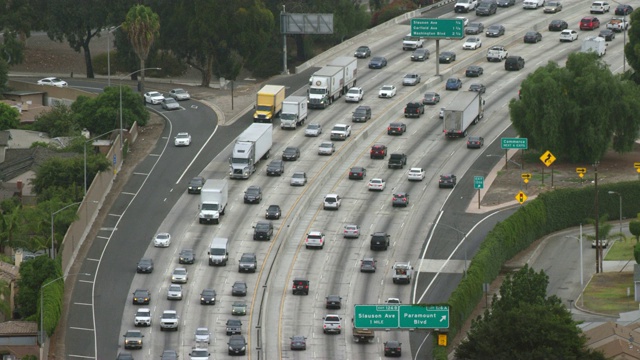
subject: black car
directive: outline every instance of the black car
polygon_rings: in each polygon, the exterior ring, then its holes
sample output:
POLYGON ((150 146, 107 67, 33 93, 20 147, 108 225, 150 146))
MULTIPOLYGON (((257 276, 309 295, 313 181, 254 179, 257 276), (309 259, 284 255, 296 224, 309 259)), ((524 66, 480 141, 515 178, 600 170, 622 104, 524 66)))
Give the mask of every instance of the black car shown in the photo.
POLYGON ((193 249, 182 249, 180 253, 179 254, 179 263, 182 264, 194 264, 195 260, 195 255, 193 249))
POLYGON ((216 301, 216 291, 212 289, 203 289, 200 295, 200 304, 207 305, 215 305, 216 301))
POLYGON ((478 93, 483 94, 486 92, 486 88, 483 84, 475 83, 473 84, 471 84, 469 88, 469 91, 480 92, 478 93))
POLYGON ((477 22, 472 22, 467 25, 465 29, 465 34, 472 35, 476 35, 481 33, 484 31, 484 27, 483 23, 477 22))
POLYGON ((536 31, 530 31, 526 33, 524 37, 524 43, 536 43, 542 40, 542 34, 536 31))
POLYGON ((298 147, 293 147, 291 146, 284 149, 282 156, 282 160, 287 161, 294 161, 299 159, 300 155, 300 151, 298 147))
POLYGON ((236 281, 232 286, 232 296, 246 296, 247 294, 247 286, 245 282, 241 281, 236 281))
POLYGON ((138 289, 134 291, 133 296, 133 301, 132 301, 134 305, 148 305, 150 302, 150 294, 149 290, 145 289, 138 289))
POLYGON ((496 14, 497 10, 497 3, 496 3, 492 1, 484 1, 480 2, 476 9, 476 15, 479 16, 490 16, 488 15, 496 14))
POLYGON ((274 229, 272 222, 268 221, 258 221, 254 228, 253 240, 266 240, 268 241, 272 239, 274 229))
POLYGON ((137 273, 152 273, 154 269, 154 263, 152 259, 150 258, 143 258, 138 262, 137 267, 137 273))
POLYGON ((484 140, 482 137, 478 137, 470 136, 467 141, 467 145, 466 143, 467 148, 481 148, 484 144, 484 140))
POLYGON ((242 324, 241 320, 235 319, 228 319, 226 323, 226 335, 228 335, 241 334, 242 328, 242 324))
POLYGON ((375 259, 371 258, 365 258, 361 260, 360 271, 361 272, 376 272, 377 266, 377 262, 375 259))
POLYGON ((452 188, 456 185, 456 180, 457 182, 456 176, 452 174, 445 174, 440 176, 439 183, 439 188, 443 188, 447 187, 452 188))
POLYGON ((434 105, 440 102, 440 96, 438 93, 432 92, 427 92, 429 93, 425 93, 423 100, 423 104, 428 105, 434 105))
POLYGON ((265 218, 268 219, 279 219, 281 215, 281 208, 277 205, 270 205, 267 209, 265 214, 265 218))
POLYGON ((519 70, 524 68, 525 64, 525 60, 520 56, 514 56, 509 56, 505 61, 505 70, 510 71, 519 71, 519 70))
POLYGON ((515 5, 515 0, 498 0, 497 2, 497 6, 500 7, 507 7, 515 5))
POLYGON ((351 168, 348 177, 349 179, 360 180, 364 179, 365 176, 366 178, 366 169, 363 167, 357 166, 351 168))
POLYGON ((228 354, 231 355, 245 355, 246 353, 246 349, 247 343, 245 337, 242 335, 233 335, 229 338, 228 347, 228 354))
POLYGON ((439 57, 439 63, 450 63, 456 60, 456 54, 452 52, 448 51, 444 51, 446 52, 442 52, 439 57))
POLYGON ((164 350, 160 357, 160 360, 178 360, 178 355, 176 351, 174 350, 164 350))
POLYGON ((390 340, 385 342, 384 343, 384 353, 385 357, 390 357, 392 356, 397 357, 401 357, 401 343, 398 341, 394 340, 390 340))
POLYGON ((564 30, 568 28, 568 24, 566 21, 562 20, 552 20, 549 25, 548 28, 549 31, 559 31, 557 32, 564 30))
POLYGON ((389 135, 402 135, 405 131, 406 133, 406 124, 399 122, 395 122, 390 124, 389 125, 387 131, 388 136, 389 135))
POLYGON ((625 16, 626 15, 630 15, 633 11, 633 10, 632 6, 624 4, 620 4, 616 7, 615 11, 615 15, 625 16))
POLYGON ((266 170, 267 174, 267 176, 281 176, 284 172, 284 162, 281 160, 272 160, 268 165, 266 170))
POLYGON ((326 297, 325 309, 340 309, 341 307, 341 302, 342 298, 338 295, 330 295, 326 297))
POLYGON ((605 39, 605 41, 612 41, 615 37, 615 33, 613 30, 609 29, 605 29, 601 30, 598 36, 605 39))
POLYGON ((497 25, 492 25, 487 28, 486 32, 486 36, 489 37, 499 37, 505 34, 506 30, 504 26, 503 25, 495 24, 497 25))
POLYGON ((295 335, 297 336, 293 336, 289 339, 291 340, 290 347, 291 350, 306 350, 306 337, 305 337, 301 335, 295 335))
POLYGON ((387 250, 390 244, 390 235, 389 235, 385 232, 374 232, 371 236, 370 246, 370 250, 387 250))
POLYGON ((370 61, 368 67, 371 69, 380 69, 386 66, 387 64, 387 59, 384 57, 373 57, 370 61))
POLYGON ((244 193, 244 203, 260 203, 262 199, 262 193, 261 188, 260 186, 252 185, 247 188, 244 193))
POLYGON ((309 293, 309 280, 305 279, 297 278, 293 280, 292 294, 295 295, 301 294, 304 295, 308 295, 309 293))
POLYGON ((472 65, 468 67, 465 72, 466 77, 478 77, 482 75, 483 73, 483 68, 479 66, 473 65, 472 65))
POLYGON ((371 49, 367 46, 361 46, 357 48, 354 54, 355 57, 360 58, 366 58, 370 56, 371 56, 371 49))
POLYGON ((417 102, 408 102, 404 109, 404 117, 418 117, 418 118, 423 114, 425 113, 424 104, 417 102))
POLYGON ((203 177, 199 176, 198 176, 191 179, 188 186, 188 193, 191 194, 200 194, 202 188, 206 181, 203 177))
POLYGON ((424 61, 428 59, 429 59, 430 53, 428 49, 423 48, 419 48, 414 51, 411 56, 411 61, 424 61))
POLYGON ((392 207, 398 207, 398 206, 402 207, 406 207, 408 206, 410 201, 410 197, 408 193, 402 192, 397 192, 393 194, 392 199, 392 207))

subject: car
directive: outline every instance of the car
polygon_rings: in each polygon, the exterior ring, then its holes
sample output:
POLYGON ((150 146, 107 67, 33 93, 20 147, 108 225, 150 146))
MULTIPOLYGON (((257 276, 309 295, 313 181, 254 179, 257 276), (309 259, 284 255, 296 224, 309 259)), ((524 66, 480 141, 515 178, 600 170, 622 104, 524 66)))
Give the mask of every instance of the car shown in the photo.
POLYGON ((346 238, 359 238, 360 234, 360 229, 359 225, 353 224, 348 224, 344 226, 343 231, 343 237, 346 238))
POLYGON ((37 81, 37 85, 49 86, 58 87, 67 87, 68 83, 65 81, 59 78, 55 77, 47 77, 37 81))
POLYGON ((360 105, 362 106, 358 106, 352 114, 352 121, 355 122, 365 122, 371 118, 372 111, 370 106, 364 106, 360 105))
POLYGON ((341 326, 341 318, 339 315, 333 314, 329 314, 323 317, 323 333, 326 334, 340 334, 342 329, 341 326))
POLYGON ((390 235, 385 232, 374 232, 371 236, 370 246, 370 250, 376 251, 381 250, 387 250, 390 245, 390 235))
POLYGON ((346 124, 335 124, 331 130, 330 136, 330 140, 338 140, 345 141, 351 134, 351 126, 346 124))
POLYGON ((425 170, 422 168, 412 168, 408 171, 407 176, 409 181, 422 181, 425 177, 425 170))
POLYGON ((368 64, 369 69, 381 69, 386 66, 387 66, 387 59, 384 57, 374 57, 370 60, 369 65, 368 64))
POLYGON ((160 360, 178 360, 178 355, 177 351, 173 350, 164 350, 160 356, 160 360))
POLYGON ((389 159, 388 164, 388 168, 398 168, 402 169, 407 164, 407 160, 408 158, 406 154, 402 153, 391 153, 389 159))
POLYGON ((614 38, 615 40, 615 33, 613 30, 609 29, 604 29, 602 30, 601 30, 598 36, 605 39, 605 41, 612 41, 614 38))
POLYGON ((145 289, 136 289, 133 293, 133 298, 132 303, 135 305, 149 305, 151 296, 149 290, 145 289))
POLYGON ((408 103, 407 103, 404 109, 404 117, 418 117, 418 118, 423 114, 425 113, 425 107, 423 103, 419 102, 410 102, 408 103))
POLYGON ((180 132, 175 136, 174 141, 174 146, 189 146, 191 142, 191 137, 189 133, 185 132, 180 132))
POLYGON ((295 295, 301 294, 302 295, 308 295, 309 293, 309 280, 302 278, 294 278, 293 281, 292 294, 295 295))
POLYGON ((166 98, 162 100, 161 105, 163 109, 168 110, 175 110, 180 109, 180 105, 179 104, 175 99, 171 98, 166 98))
POLYGON ((183 293, 182 290, 182 286, 177 284, 171 284, 168 289, 167 292, 167 299, 170 300, 182 300, 183 293))
POLYGON ((463 24, 463 26, 465 26, 466 27, 469 23, 469 21, 467 17, 459 16, 458 16, 453 20, 462 20, 463 24))
POLYGON ((455 61, 456 59, 456 54, 453 52, 449 51, 445 51, 441 53, 438 60, 440 64, 446 63, 448 63, 447 64, 455 61))
POLYGON ((226 335, 228 336, 236 334, 241 334, 242 325, 242 321, 238 319, 228 319, 226 322, 226 335))
POLYGON ((478 83, 473 83, 475 84, 471 84, 469 88, 469 91, 477 92, 481 94, 483 94, 486 92, 486 88, 485 85, 478 83))
POLYGON ((331 209, 338 210, 341 204, 341 197, 337 194, 328 194, 324 196, 323 205, 323 209, 328 210, 326 209, 331 209))
POLYGON ((355 57, 360 58, 366 58, 371 56, 371 49, 367 46, 359 46, 356 50, 354 54, 355 57))
POLYGON ((216 301, 216 297, 217 295, 215 290, 213 289, 203 289, 200 295, 200 304, 205 305, 215 305, 216 301))
POLYGON ((497 2, 497 6, 500 7, 509 7, 515 5, 515 0, 498 0, 497 2))
POLYGON ((455 90, 455 91, 459 90, 462 86, 462 81, 458 78, 449 78, 446 83, 446 87, 445 85, 446 90, 455 90))
POLYGON ((257 269, 257 257, 255 253, 243 253, 240 258, 239 260, 238 271, 241 272, 250 272, 255 273, 257 269))
POLYGON ((440 175, 439 184, 439 188, 451 188, 455 187, 457 179, 455 175, 451 174, 442 174, 444 175, 440 175))
POLYGON ((495 24, 488 27, 485 33, 487 37, 499 37, 505 34, 506 30, 504 26, 499 24, 495 24))
POLYGON ((623 16, 630 15, 633 11, 633 7, 627 4, 620 4, 616 7, 615 11, 615 15, 623 16))
POLYGON ((469 37, 463 44, 462 48, 464 49, 462 50, 474 50, 479 48, 482 46, 482 42, 480 38, 478 37, 469 37))
POLYGON ((196 346, 191 348, 191 350, 188 354, 189 356, 189 360, 209 360, 210 358, 210 353, 208 349, 202 347, 198 347, 196 344, 196 346))
POLYGON ((267 165, 266 172, 267 176, 281 176, 284 172, 284 162, 281 160, 273 160, 267 165))
POLYGON ((484 31, 484 27, 483 23, 479 22, 471 22, 465 29, 465 34, 470 35, 476 35, 481 33, 484 31))
POLYGON ((245 204, 250 203, 254 203, 258 204, 261 202, 262 198, 262 191, 260 186, 255 185, 251 185, 245 190, 244 194, 244 198, 243 200, 245 204))
POLYGON ((465 74, 466 77, 478 77, 482 75, 483 75, 483 68, 479 66, 473 65, 471 65, 466 69, 465 74))
POLYGON ((293 173, 290 181, 290 185, 293 186, 302 186, 306 185, 307 181, 307 177, 305 172, 301 172, 299 171, 293 173))
POLYGON ((400 299, 398 298, 390 297, 384 302, 387 304, 400 304, 402 303, 400 299))
POLYGON ((290 146, 286 147, 282 154, 282 160, 285 161, 294 161, 299 159, 300 157, 300 150, 298 147, 290 146))
POLYGON ((338 295, 329 295, 324 299, 326 299, 325 304, 325 308, 328 309, 340 309, 341 307, 341 303, 342 299, 343 298, 338 295))
POLYGON ((319 146, 318 151, 318 155, 332 155, 335 151, 335 146, 333 142, 327 141, 326 142, 322 142, 319 146))
POLYGON ((160 330, 162 331, 169 330, 178 331, 179 327, 179 317, 176 310, 163 310, 160 320, 160 330))
POLYGON ((599 245, 603 248, 605 249, 607 248, 609 244, 609 240, 603 239, 605 240, 599 240, 597 243, 595 239, 593 240, 592 241, 591 248, 595 248, 594 249, 599 245))
POLYGON ((581 19, 580 24, 579 26, 580 30, 593 30, 600 27, 600 20, 596 17, 590 16, 586 16, 581 19))
POLYGON ((345 101, 348 102, 359 102, 363 100, 364 94, 364 90, 360 87, 353 87, 349 89, 345 95, 345 101))
POLYGON ((170 97, 178 101, 189 100, 190 98, 190 94, 185 90, 181 88, 177 88, 175 89, 171 89, 169 92, 169 97, 170 97))
POLYGON ((574 30, 566 29, 560 32, 559 38, 560 42, 572 42, 578 39, 578 32, 574 30))
POLYGON ((314 137, 315 137, 319 136, 322 132, 322 126, 319 124, 309 124, 305 130, 305 136, 314 137))
POLYGON ((500 62, 505 59, 508 55, 508 52, 506 48, 502 45, 492 45, 488 50, 486 55, 487 61, 491 62, 495 61, 500 62))
POLYGON ((355 166, 350 169, 348 177, 349 179, 358 180, 363 180, 366 175, 366 169, 363 167, 359 166, 355 166))
POLYGON ((325 242, 325 234, 319 231, 311 231, 306 235, 305 242, 305 248, 307 249, 314 248, 318 248, 323 249, 325 242))
POLYGON ((274 229, 272 222, 268 221, 258 221, 254 227, 253 240, 263 240, 270 241, 273 235, 274 229))
POLYGON ((301 335, 296 335, 291 337, 290 338, 291 342, 290 343, 290 350, 306 350, 306 337, 305 337, 301 335))
POLYGON ((387 146, 383 144, 374 144, 371 149, 370 152, 370 158, 372 159, 376 158, 380 159, 384 159, 387 155, 387 146))
POLYGON ((229 338, 228 345, 228 355, 245 355, 246 351, 247 343, 245 337, 242 335, 233 335, 229 338))
POLYGON ((426 105, 434 105, 440 102, 440 96, 438 93, 434 92, 428 92, 424 95, 422 103, 426 105))
POLYGON ((143 340, 142 340, 144 336, 140 330, 129 330, 123 335, 124 339, 124 349, 142 349, 143 345, 143 340))
POLYGON ((156 234, 153 240, 153 243, 154 247, 169 247, 171 243, 171 235, 168 233, 159 233, 157 234, 156 234))
POLYGON ((380 88, 379 92, 379 96, 377 97, 384 98, 391 98, 395 96, 397 91, 395 86, 393 85, 384 85, 380 88))
POLYGON ((364 258, 361 260, 360 267, 360 272, 372 273, 376 272, 377 266, 377 261, 373 258, 364 258))
POLYGON ((384 179, 378 178, 374 178, 369 181, 368 186, 368 190, 371 191, 383 191, 386 187, 386 183, 384 179))
POLYGON ((187 190, 189 194, 200 194, 201 190, 204 185, 206 181, 204 177, 200 176, 196 176, 190 180, 187 190))
POLYGON ((415 50, 414 51, 411 56, 411 61, 424 61, 430 58, 430 51, 424 48, 420 48, 415 50))
POLYGON ((385 342, 384 343, 384 356, 387 357, 401 357, 401 344, 399 341, 395 340, 389 340, 385 342))
POLYGON ((151 326, 152 321, 151 310, 148 308, 139 308, 136 312, 134 319, 134 326, 138 327, 139 326, 151 326))
POLYGON ((562 31, 568 28, 568 24, 566 21, 562 20, 553 20, 549 23, 548 30, 551 31, 562 31))
POLYGON ((165 99, 163 95, 160 93, 156 91, 152 91, 144 94, 144 99, 145 103, 155 104, 159 104, 165 99))
POLYGON ((195 254, 193 249, 182 249, 179 254, 179 264, 194 264, 195 260, 195 254))
POLYGON ((152 273, 154 269, 154 264, 153 259, 149 258, 143 258, 138 262, 136 272, 139 273, 152 273))
POLYGON ((232 286, 232 296, 246 296, 247 294, 247 286, 245 282, 243 281, 236 281, 232 286))
POLYGON ((545 13, 556 13, 562 10, 563 8, 561 2, 557 1, 548 1, 547 3, 546 1, 543 11, 545 13))
POLYGON ((268 219, 280 219, 281 215, 281 209, 279 205, 270 205, 267 209, 265 214, 265 218, 268 219))
POLYGON ((489 16, 493 14, 496 14, 497 10, 497 3, 495 0, 489 1, 480 1, 476 9, 476 15, 479 16, 489 16))
POLYGON ((469 138, 468 136, 467 145, 466 143, 467 148, 480 148, 484 145, 484 141, 483 137, 471 136, 469 138))
POLYGON ((422 77, 418 74, 412 73, 410 73, 405 75, 402 82, 403 86, 414 86, 420 83, 422 77))
POLYGON ((399 207, 397 206, 404 207, 408 207, 410 198, 408 193, 404 192, 397 192, 393 194, 392 199, 392 207, 399 207))
POLYGON ((590 14, 599 13, 603 14, 610 11, 610 5, 608 2, 604 1, 596 1, 591 4, 590 10, 590 14))
POLYGON ((523 40, 524 40, 524 43, 536 43, 540 41, 542 41, 542 34, 536 31, 530 31, 526 33, 523 40))
POLYGON ((171 283, 181 283, 186 284, 188 281, 188 273, 187 269, 182 267, 179 267, 174 269, 171 276, 171 283))
POLYGON ((444 117, 445 108, 441 107, 439 111, 439 118, 441 119, 445 118, 444 117))
POLYGON ((242 316, 246 315, 247 311, 247 306, 246 302, 242 301, 234 301, 232 304, 232 312, 231 310, 232 315, 241 316, 242 316))
POLYGON ((390 135, 401 135, 405 133, 406 131, 406 124, 401 122, 392 122, 394 123, 390 123, 387 129, 387 134, 390 135))
POLYGON ((525 60, 521 56, 513 55, 506 58, 505 63, 505 70, 510 71, 518 71, 524 68, 525 64, 525 60))

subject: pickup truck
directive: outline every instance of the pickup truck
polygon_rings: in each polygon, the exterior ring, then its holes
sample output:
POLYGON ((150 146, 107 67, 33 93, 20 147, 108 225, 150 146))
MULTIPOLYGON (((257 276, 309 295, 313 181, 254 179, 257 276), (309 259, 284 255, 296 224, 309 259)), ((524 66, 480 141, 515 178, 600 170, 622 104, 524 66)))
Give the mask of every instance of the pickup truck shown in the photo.
POLYGON ((323 318, 323 333, 326 334, 331 333, 340 334, 341 332, 341 319, 339 315, 331 314, 327 315, 323 318))
POLYGON ((628 29, 629 25, 629 23, 622 18, 613 18, 606 24, 606 28, 612 30, 616 32, 621 32, 628 29))
POLYGON ((465 12, 465 13, 475 9, 476 8, 478 3, 477 0, 458 0, 455 5, 454 8, 454 12, 458 13, 459 12, 465 12))
POLYGON ((407 162, 407 155, 403 153, 392 153, 390 156, 388 163, 388 168, 398 168, 402 169, 407 162))
POLYGON ((330 135, 330 139, 333 140, 346 140, 351 134, 351 127, 350 125, 340 124, 336 124, 332 129, 330 135))
POLYGON ((354 326, 353 331, 353 341, 357 343, 362 343, 366 342, 371 343, 374 341, 374 331, 369 329, 355 328, 354 326))
POLYGON ((176 310, 165 310, 162 315, 160 321, 160 330, 163 331, 168 329, 169 330, 173 330, 177 331, 178 329, 178 325, 179 321, 176 310))
POLYGON ((143 340, 141 339, 145 336, 138 330, 129 330, 123 335, 124 337, 124 348, 127 349, 142 349, 143 344, 143 340))
POLYGON ((149 308, 142 308, 138 309, 135 315, 134 322, 134 326, 138 327, 139 326, 151 326, 151 313, 149 308))
POLYGON ((496 62, 500 62, 508 57, 508 53, 505 47, 501 45, 494 45, 488 50, 487 55, 487 61, 491 62, 496 61, 496 62))
POLYGON ((412 276, 413 268, 409 262, 397 262, 392 266, 393 274, 393 284, 400 283, 405 283, 410 284, 412 276))
POLYGON ((408 102, 404 109, 404 117, 417 117, 419 118, 423 113, 424 115, 425 109, 424 105, 420 102, 408 102))
POLYGON ((230 336, 231 335, 237 334, 241 334, 242 327, 242 323, 241 320, 232 319, 228 319, 226 323, 226 335, 230 336))
POLYGON ((415 50, 418 48, 422 48, 423 46, 423 41, 420 37, 411 36, 411 34, 407 34, 403 39, 403 50, 415 50))

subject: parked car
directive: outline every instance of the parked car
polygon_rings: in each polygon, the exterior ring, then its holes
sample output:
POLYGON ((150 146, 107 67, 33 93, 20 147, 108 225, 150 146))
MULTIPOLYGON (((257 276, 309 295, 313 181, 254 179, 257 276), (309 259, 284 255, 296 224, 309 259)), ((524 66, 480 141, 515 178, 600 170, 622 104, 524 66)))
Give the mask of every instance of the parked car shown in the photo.
POLYGON ((169 97, 170 97, 178 101, 189 100, 190 98, 190 94, 185 90, 181 88, 177 88, 169 91, 169 97))

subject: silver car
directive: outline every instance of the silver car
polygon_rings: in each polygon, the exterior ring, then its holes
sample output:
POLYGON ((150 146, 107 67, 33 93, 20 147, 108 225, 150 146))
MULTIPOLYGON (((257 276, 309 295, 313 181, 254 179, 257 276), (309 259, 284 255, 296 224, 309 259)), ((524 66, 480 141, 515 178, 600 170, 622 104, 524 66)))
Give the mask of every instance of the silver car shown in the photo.
POLYGON ((332 155, 335 151, 335 147, 333 143, 334 142, 322 142, 319 147, 318 150, 318 154, 321 155, 332 155))
POLYGON ((322 133, 322 126, 319 124, 309 124, 305 130, 305 136, 317 137, 318 136, 322 133))
POLYGON ((343 235, 344 238, 359 238, 360 234, 360 229, 359 225, 353 224, 348 224, 344 226, 343 235))
POLYGON ((177 284, 171 284, 168 289, 167 295, 167 299, 170 300, 182 300, 183 295, 182 294, 182 286, 177 284))
POLYGON ((166 110, 175 110, 180 109, 180 106, 177 101, 173 98, 165 98, 162 102, 162 108, 166 110))
POLYGON ((205 343, 210 344, 210 332, 208 328, 206 327, 198 327, 195 332, 195 339, 196 343, 202 343, 207 342, 205 343))
POLYGON ((305 172, 294 172, 290 181, 290 185, 293 186, 302 186, 306 185, 307 181, 307 177, 305 172))
POLYGON ((178 88, 170 90, 169 95, 172 98, 179 101, 184 100, 189 100, 190 98, 190 94, 185 90, 181 88, 178 88))
POLYGON ((181 268, 175 268, 171 276, 171 282, 174 283, 187 283, 188 279, 188 273, 186 268, 179 267, 181 268))
POLYGON ((403 79, 403 85, 408 86, 414 86, 421 82, 421 76, 418 74, 412 73, 410 74, 406 74, 403 79))

